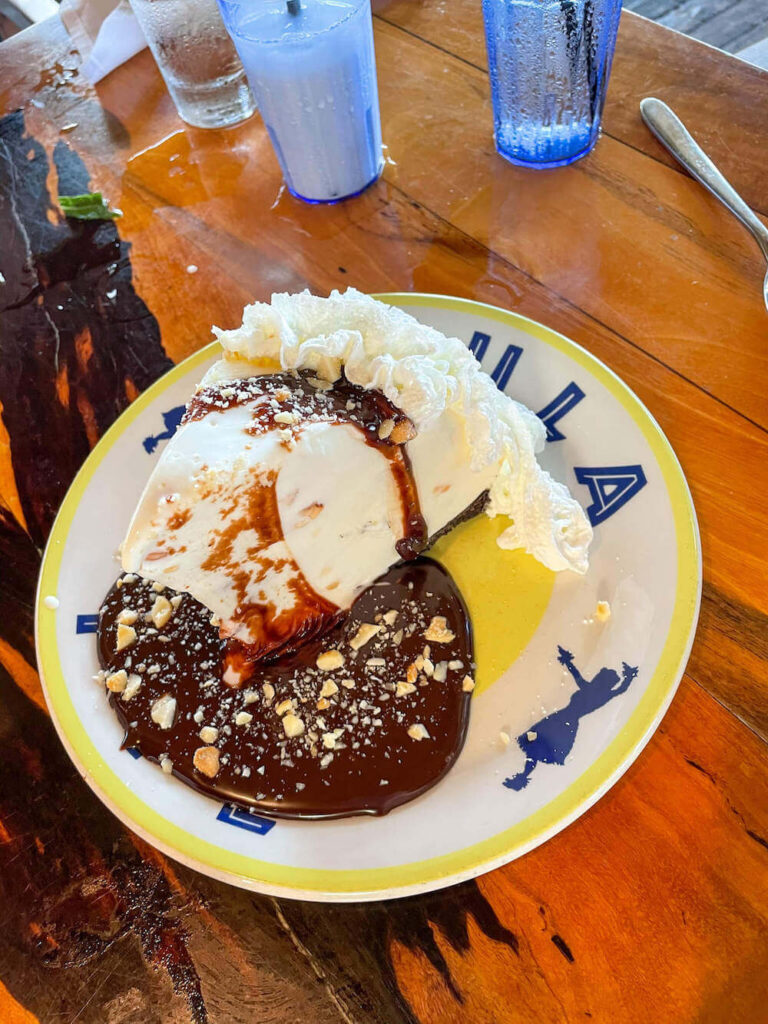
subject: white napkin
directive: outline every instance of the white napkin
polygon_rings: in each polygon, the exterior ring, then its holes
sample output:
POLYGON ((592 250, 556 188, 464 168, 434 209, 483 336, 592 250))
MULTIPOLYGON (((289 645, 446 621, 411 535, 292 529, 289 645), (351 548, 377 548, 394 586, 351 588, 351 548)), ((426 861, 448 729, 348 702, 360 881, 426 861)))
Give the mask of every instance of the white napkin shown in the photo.
POLYGON ((62 0, 60 11, 62 21, 83 59, 80 71, 94 84, 137 53, 147 45, 144 35, 133 13, 127 0, 62 0))

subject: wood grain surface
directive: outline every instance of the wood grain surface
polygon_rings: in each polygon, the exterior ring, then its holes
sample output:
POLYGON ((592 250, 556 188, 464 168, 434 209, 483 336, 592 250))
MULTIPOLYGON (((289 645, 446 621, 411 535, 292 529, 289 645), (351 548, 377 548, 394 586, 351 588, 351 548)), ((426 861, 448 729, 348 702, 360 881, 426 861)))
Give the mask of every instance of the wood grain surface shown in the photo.
POLYGON ((657 94, 676 107, 752 205, 767 214, 768 75, 628 14, 623 17, 602 139, 593 154, 568 170, 533 174, 513 167, 494 154, 479 4, 460 0, 398 0, 374 4, 384 134, 389 160, 382 180, 358 199, 330 208, 307 207, 288 196, 259 118, 221 133, 184 127, 146 50, 94 89, 78 74, 79 58, 56 19, 13 37, 0 53, 0 429, 0 1021, 129 1024, 288 1022, 601 1022, 725 1024, 768 1020, 768 435, 768 321, 759 296, 762 266, 751 240, 705 192, 676 167, 641 125, 637 104, 642 95, 657 94), (147 384, 209 339, 209 325, 235 326, 246 301, 307 286, 320 291, 349 284, 366 291, 415 289, 474 297, 532 316, 575 339, 621 375, 646 403, 674 445, 690 482, 702 530, 705 582, 701 622, 685 680, 660 729, 638 761, 596 807, 544 846, 493 874, 433 895, 370 905, 326 906, 263 898, 217 883, 168 861, 119 824, 80 780, 50 726, 35 669, 32 610, 40 553, 66 486, 101 433, 147 384), (126 215, 115 225, 62 222, 52 201, 62 186, 100 188, 126 215))

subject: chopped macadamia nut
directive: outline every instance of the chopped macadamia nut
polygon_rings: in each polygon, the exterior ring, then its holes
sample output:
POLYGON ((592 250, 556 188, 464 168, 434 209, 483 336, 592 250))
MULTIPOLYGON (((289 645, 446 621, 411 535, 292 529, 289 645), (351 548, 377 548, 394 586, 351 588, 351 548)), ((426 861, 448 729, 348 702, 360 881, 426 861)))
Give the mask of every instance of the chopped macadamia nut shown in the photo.
POLYGON ((170 600, 171 605, 174 610, 178 609, 179 606, 182 600, 183 595, 179 594, 175 594, 170 600))
POLYGON ((447 628, 447 622, 445 616, 434 616, 423 635, 431 643, 449 643, 454 640, 455 634, 447 628))
POLYGON ((106 676, 106 686, 109 691, 115 693, 123 693, 127 685, 128 677, 127 672, 123 669, 106 676))
POLYGON ((122 701, 126 702, 131 700, 136 694, 141 687, 142 683, 142 679, 140 675, 136 674, 129 675, 127 684, 121 695, 122 701))
POLYGON ((123 624, 118 624, 117 633, 117 640, 116 649, 118 652, 134 644, 137 638, 136 630, 132 626, 123 624))
POLYGON ((528 740, 528 741, 532 742, 536 740, 537 738, 537 733, 534 731, 528 731, 526 735, 528 740))
POLYGON ((403 638, 404 632, 401 628, 393 634, 392 641, 395 646, 399 646, 401 643, 403 638))
POLYGON ((350 647, 354 650, 358 650, 368 643, 381 629, 381 625, 370 623, 362 623, 358 629, 354 637, 349 641, 350 647))
POLYGON ((338 685, 332 680, 326 680, 323 684, 322 688, 320 692, 320 697, 329 697, 338 693, 339 689, 338 685))
POLYGON ((611 611, 610 604, 606 601, 598 601, 595 612, 595 617, 598 621, 603 623, 608 621, 611 616, 611 611))
POLYGON ((279 703, 275 708, 275 711, 280 717, 293 709, 293 703, 291 699, 287 699, 279 703))
POLYGON ((254 703, 259 699, 258 695, 255 691, 251 690, 244 690, 242 694, 243 701, 246 705, 254 703))
POLYGON ((385 419, 380 425, 378 431, 378 437, 383 440, 389 437, 392 433, 395 426, 395 421, 392 419, 385 419))
POLYGON ((324 697, 322 697, 316 701, 316 709, 322 711, 326 710, 331 707, 331 702, 324 697))
POLYGON ((475 681, 468 675, 463 678, 462 684, 462 690, 465 692, 472 692, 475 687, 475 681))
POLYGON ((176 699, 170 694, 164 694, 153 703, 150 714, 152 721, 164 730, 170 729, 173 723, 175 717, 177 704, 176 699))
POLYGON ((344 656, 337 650, 333 649, 322 653, 317 657, 316 662, 317 668, 323 671, 331 671, 340 668, 344 665, 344 656))
POLYGON ((461 670, 463 667, 463 662, 460 660, 452 660, 448 662, 447 666, 449 670, 461 670))
MULTIPOLYGON (((269 682, 265 682, 262 686, 262 691, 265 699, 269 702, 273 700, 275 696, 275 690, 273 685, 269 682)), ((246 699, 246 704, 251 702, 246 699)))
POLYGON ((499 737, 503 745, 507 746, 511 743, 511 738, 507 732, 502 730, 499 734, 499 737))
POLYGON ((158 582, 154 582, 152 585, 152 590, 156 593, 164 593, 165 587, 162 583, 158 582))
POLYGON ((162 629, 167 623, 173 613, 173 608, 170 601, 162 595, 158 595, 155 599, 150 614, 152 622, 157 629, 162 629))
POLYGON ((396 697, 404 696, 415 692, 417 688, 414 684, 409 682, 399 681, 396 686, 395 693, 396 697))
POLYGON ((412 663, 407 667, 406 674, 406 679, 408 683, 415 683, 418 677, 418 668, 416 664, 412 663))
POLYGON ((250 724, 253 719, 253 715, 245 711, 241 711, 236 714, 235 720, 235 724, 239 726, 246 726, 250 724))
POLYGON ((433 680, 439 683, 446 681, 447 675, 448 663, 445 661, 440 661, 435 666, 432 675, 433 680))
POLYGON ((291 738, 299 736, 304 732, 305 728, 303 720, 297 716, 292 714, 288 714, 282 719, 284 731, 287 737, 291 738))
POLYGON ((160 759, 160 766, 163 773, 167 774, 171 774, 173 770, 173 761, 169 757, 165 756, 160 759))
POLYGON ((389 626, 393 626, 398 617, 399 613, 397 609, 392 609, 384 613, 382 617, 385 624, 389 626))
POLYGON ((210 778, 215 777, 219 770, 220 756, 220 752, 216 747, 210 746, 204 746, 195 751, 193 757, 193 765, 196 770, 210 778))
POLYGON ((219 732, 217 728, 210 726, 204 726, 199 733, 199 737, 205 744, 212 744, 216 742, 218 738, 219 732))
POLYGON ((408 419, 402 419, 393 428, 389 436, 390 441, 398 445, 406 443, 416 437, 417 432, 413 423, 408 419))
POLYGON ((298 418, 294 412, 284 411, 276 414, 274 417, 275 422, 285 424, 292 424, 296 423, 298 418))
POLYGON ((412 739, 418 741, 430 738, 427 730, 422 723, 417 723, 410 726, 407 731, 408 736, 412 739))
POLYGON ((117 615, 117 620, 118 624, 132 625, 138 620, 138 613, 130 608, 125 608, 117 615))
POLYGON ((352 689, 356 686, 354 680, 350 678, 346 678, 341 680, 341 686, 347 689, 352 689))
POLYGON ((336 746, 336 736, 332 733, 324 733, 322 737, 323 746, 327 749, 334 749, 336 746))

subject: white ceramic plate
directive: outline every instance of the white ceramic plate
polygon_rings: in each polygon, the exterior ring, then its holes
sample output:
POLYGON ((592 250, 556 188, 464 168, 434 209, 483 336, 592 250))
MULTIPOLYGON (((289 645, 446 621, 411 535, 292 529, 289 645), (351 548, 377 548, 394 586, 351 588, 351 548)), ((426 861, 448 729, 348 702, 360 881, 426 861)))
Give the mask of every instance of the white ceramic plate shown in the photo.
POLYGON ((91 680, 98 667, 94 632, 99 604, 119 570, 114 555, 148 475, 196 383, 219 352, 214 344, 174 368, 131 405, 95 448, 72 485, 53 528, 41 571, 36 614, 38 654, 48 705, 64 745, 88 784, 126 825, 171 856, 207 874, 261 892, 318 900, 375 899, 428 891, 477 875, 523 854, 564 828, 604 794, 637 756, 661 720, 683 673, 695 630, 700 596, 700 548, 695 514, 681 467, 655 421, 628 388, 589 353, 543 326, 499 309, 459 299, 416 294, 383 297, 446 333, 466 340, 499 386, 543 415, 550 435, 543 462, 583 502, 596 529, 588 575, 552 574, 523 553, 498 550, 494 540, 504 523, 482 517, 453 531, 433 552, 450 568, 469 606, 475 630, 477 677, 467 743, 454 769, 434 789, 383 817, 321 822, 273 822, 197 794, 147 761, 120 749, 122 732, 101 688, 91 680), (611 617, 603 623, 594 616, 598 600, 609 602, 611 617))

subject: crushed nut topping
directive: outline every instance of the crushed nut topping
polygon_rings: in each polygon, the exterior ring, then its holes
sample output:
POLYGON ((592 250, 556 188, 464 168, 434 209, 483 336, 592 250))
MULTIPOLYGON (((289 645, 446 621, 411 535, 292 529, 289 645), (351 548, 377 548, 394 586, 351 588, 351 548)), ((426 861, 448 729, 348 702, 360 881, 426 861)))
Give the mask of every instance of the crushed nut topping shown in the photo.
POLYGON ((436 643, 449 643, 455 639, 455 634, 447 628, 447 619, 443 616, 434 616, 423 635, 428 641, 436 643))
POLYGON ((430 738, 427 730, 424 725, 420 723, 417 723, 410 726, 407 731, 408 736, 412 739, 418 741, 430 738))
POLYGON ((595 617, 602 623, 607 622, 611 616, 611 611, 610 604, 606 601, 598 601, 596 606, 595 617))
POLYGON ((358 629, 355 635, 349 642, 350 647, 354 650, 358 650, 364 646, 374 638, 380 631, 382 627, 378 624, 368 623, 362 623, 358 629))
POLYGON ((165 694, 154 702, 151 708, 151 719, 162 729, 166 730, 171 728, 175 717, 177 704, 176 699, 170 694, 165 694))
POLYGON ((121 695, 121 701, 128 702, 136 695, 142 684, 142 679, 140 675, 136 674, 129 675, 127 684, 121 695))
POLYGON ((475 687, 475 683, 471 676, 467 675, 462 681, 462 690, 465 692, 472 692, 475 687))
POLYGON ((213 744, 218 740, 219 731, 216 727, 206 726, 199 731, 199 737, 205 744, 213 744))
POLYGON ((117 633, 117 640, 116 649, 118 652, 134 644, 137 638, 136 630, 132 626, 123 624, 118 624, 117 633))
POLYGON ((413 683, 401 681, 396 684, 395 694, 397 697, 404 696, 416 692, 417 687, 413 683))
POLYGON ((282 720, 285 733, 287 737, 291 738, 299 736, 304 732, 305 728, 303 720, 297 716, 292 714, 288 714, 282 720))
POLYGON ((331 671, 340 668, 344 665, 344 656, 337 650, 333 649, 322 653, 317 657, 316 662, 317 668, 323 671, 331 671))
POLYGON ((323 684, 322 688, 320 692, 320 697, 326 698, 334 695, 338 693, 339 689, 338 685, 332 680, 326 680, 323 684))
POLYGON ((411 440, 416 437, 417 433, 415 426, 409 419, 405 418, 399 421, 394 427, 389 436, 389 440, 395 444, 401 445, 411 440))
POLYGON ((106 686, 109 691, 115 693, 123 693, 126 687, 128 679, 128 675, 125 669, 121 669, 116 672, 112 673, 106 677, 106 686))
POLYGON ((253 715, 245 711, 241 711, 236 714, 235 720, 235 724, 239 726, 245 726, 250 724, 253 719, 253 715))
POLYGON ((130 608, 125 608, 117 615, 117 620, 118 624, 132 625, 138 620, 138 613, 130 608))
POLYGON ((390 437, 395 427, 395 421, 392 419, 385 419, 380 425, 378 429, 378 437, 383 440, 390 437))
POLYGON ((210 746, 199 747, 194 753, 193 758, 193 765, 196 770, 210 778, 215 777, 219 770, 220 764, 220 753, 217 747, 210 746))
POLYGON ((151 620, 157 629, 162 629, 167 623, 173 613, 173 608, 170 601, 162 595, 158 595, 155 599, 150 614, 151 620))

